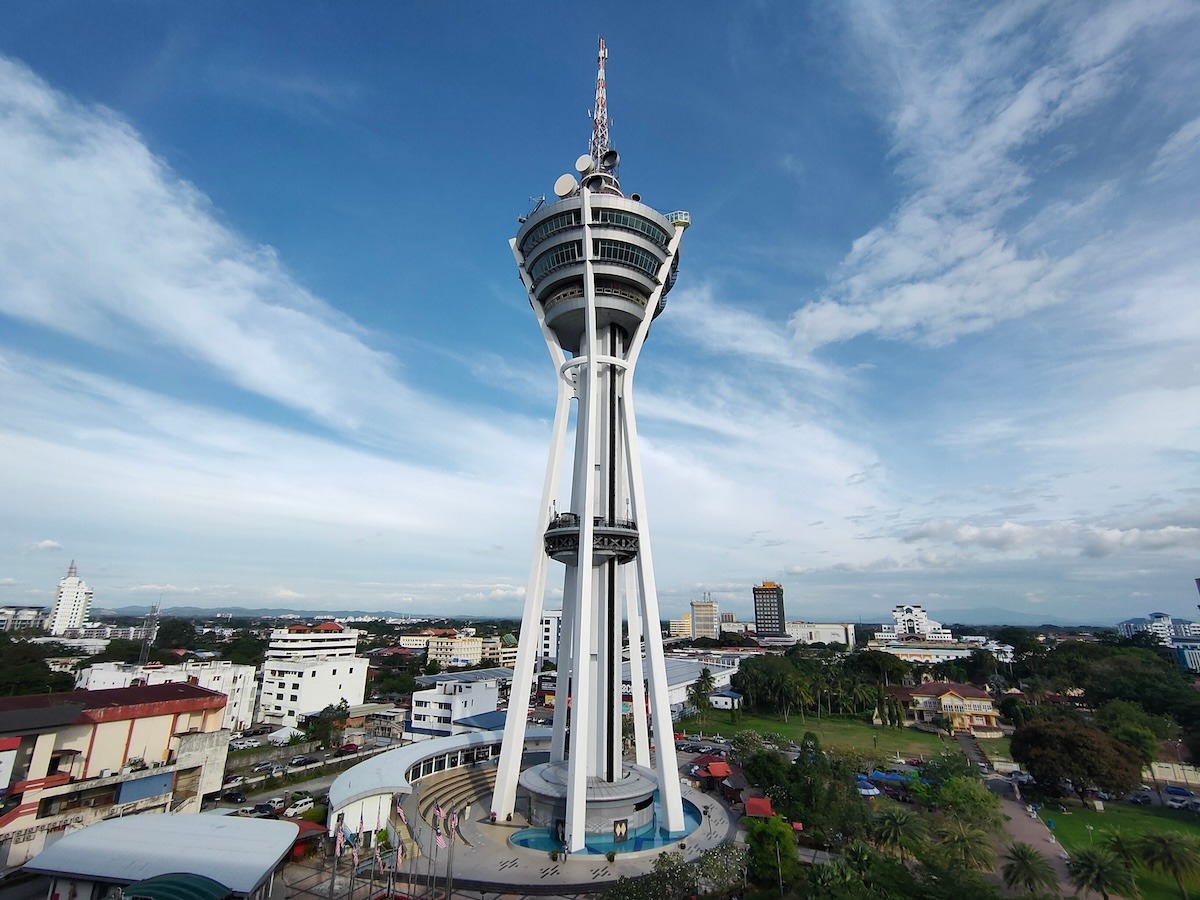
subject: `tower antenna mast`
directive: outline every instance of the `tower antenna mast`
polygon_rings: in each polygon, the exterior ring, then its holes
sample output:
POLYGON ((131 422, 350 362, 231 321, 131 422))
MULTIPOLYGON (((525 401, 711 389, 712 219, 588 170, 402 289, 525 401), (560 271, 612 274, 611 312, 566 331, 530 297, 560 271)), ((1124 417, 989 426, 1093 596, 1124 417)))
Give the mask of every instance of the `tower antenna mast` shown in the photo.
POLYGON ((139 658, 139 666, 144 666, 148 663, 151 646, 156 636, 161 606, 162 594, 154 605, 144 621, 143 630, 143 640, 139 658))
POLYGON ((610 150, 609 123, 607 109, 605 63, 608 55, 604 39, 599 37, 598 68, 593 116, 593 131, 590 143, 590 154, 597 167, 610 150))

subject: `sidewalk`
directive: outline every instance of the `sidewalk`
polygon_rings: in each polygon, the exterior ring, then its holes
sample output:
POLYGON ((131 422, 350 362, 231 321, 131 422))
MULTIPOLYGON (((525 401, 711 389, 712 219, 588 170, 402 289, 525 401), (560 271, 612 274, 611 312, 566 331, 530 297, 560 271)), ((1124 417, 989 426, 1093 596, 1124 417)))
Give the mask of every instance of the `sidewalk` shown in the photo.
POLYGON ((1074 888, 1070 882, 1067 864, 1069 857, 1065 850, 1055 840, 1052 833, 1041 819, 1035 816, 1031 817, 1023 804, 1001 796, 1001 812, 1008 817, 1005 828, 1013 842, 1024 842, 1036 848, 1051 864, 1058 877, 1060 889, 1065 897, 1074 895, 1074 888))

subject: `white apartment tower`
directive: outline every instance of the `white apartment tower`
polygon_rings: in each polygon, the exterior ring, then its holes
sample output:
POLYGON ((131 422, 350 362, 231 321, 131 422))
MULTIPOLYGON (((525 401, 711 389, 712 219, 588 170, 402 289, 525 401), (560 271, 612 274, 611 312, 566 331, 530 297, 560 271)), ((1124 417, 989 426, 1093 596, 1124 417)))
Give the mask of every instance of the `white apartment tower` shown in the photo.
POLYGON ((682 834, 685 825, 674 744, 634 405, 634 372, 653 320, 665 309, 665 298, 674 283, 687 212, 664 214, 641 202, 639 194, 624 194, 618 179, 619 155, 609 146, 604 43, 601 39, 590 150, 554 183, 557 201, 539 205, 524 218, 510 245, 556 374, 557 398, 513 684, 514 711, 507 718, 492 807, 501 819, 513 811, 518 783, 530 794, 530 819, 557 834, 571 853, 583 849, 588 836, 607 832, 621 842, 654 825, 654 791, 661 793, 661 828, 682 834), (564 566, 562 618, 550 762, 521 771, 526 719, 518 701, 530 695, 550 561, 564 566), (622 757, 622 626, 627 623, 635 696, 632 701, 635 761, 628 764, 622 757), (642 670, 644 648, 650 697, 650 717, 658 748, 652 765, 642 670), (571 466, 571 493, 559 512, 560 473, 565 465, 571 466), (568 424, 574 420, 574 452, 567 450, 568 424))
POLYGON ((59 582, 54 603, 47 621, 47 629, 51 635, 64 635, 68 630, 81 628, 87 620, 93 595, 92 590, 79 578, 74 560, 72 560, 66 576, 59 582))
POLYGON ((557 662, 562 624, 562 609, 557 610, 543 610, 540 625, 540 642, 538 654, 539 658, 557 662))
POLYGON ((324 622, 316 626, 292 625, 272 632, 263 664, 261 688, 258 705, 258 720, 280 726, 296 726, 301 718, 344 700, 351 706, 364 703, 368 660, 356 655, 359 632, 332 622, 324 622))

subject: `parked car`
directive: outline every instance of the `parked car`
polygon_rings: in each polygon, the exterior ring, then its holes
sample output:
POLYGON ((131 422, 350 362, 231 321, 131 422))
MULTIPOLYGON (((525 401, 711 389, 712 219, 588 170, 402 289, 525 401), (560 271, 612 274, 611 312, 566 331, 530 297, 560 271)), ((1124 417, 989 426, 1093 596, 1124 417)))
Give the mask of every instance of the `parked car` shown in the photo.
POLYGON ((254 738, 246 738, 244 737, 230 742, 229 747, 232 750, 243 750, 261 747, 261 742, 254 738))
POLYGON ((286 801, 281 797, 272 797, 265 801, 263 801, 275 811, 283 810, 287 805, 286 801))
POLYGON ((270 761, 263 761, 255 764, 251 767, 251 772, 263 772, 271 770, 276 764, 270 761))
POLYGON ((335 752, 335 756, 343 756, 358 753, 359 747, 356 743, 351 743, 342 744, 335 752))
POLYGON ((1129 799, 1130 802, 1136 805, 1148 805, 1152 803, 1152 796, 1147 793, 1137 793, 1132 795, 1129 799))
POLYGON ((221 799, 227 802, 240 804, 245 803, 247 799, 245 793, 240 790, 227 790, 221 795, 221 799))
POLYGON ((283 815, 289 818, 297 817, 310 810, 315 806, 313 798, 302 798, 295 801, 285 809, 283 815))
POLYGON ((225 787, 232 787, 243 783, 245 780, 244 776, 237 774, 230 774, 225 778, 223 783, 225 787))
POLYGON ((298 755, 291 758, 288 763, 289 766, 301 766, 314 764, 320 762, 316 757, 307 755, 298 755))
POLYGON ((1188 807, 1190 800, 1185 797, 1173 796, 1166 801, 1166 806, 1173 809, 1184 809, 1188 807))
POLYGON ((283 777, 286 773, 286 767, 282 765, 276 764, 269 769, 268 775, 274 777, 283 777))
POLYGON ((270 803, 264 802, 255 804, 252 808, 252 816, 258 818, 274 818, 277 814, 277 809, 273 807, 270 803))
POLYGON ((1168 785, 1165 789, 1165 793, 1178 797, 1192 797, 1196 794, 1191 790, 1187 788, 1174 785, 1168 785))

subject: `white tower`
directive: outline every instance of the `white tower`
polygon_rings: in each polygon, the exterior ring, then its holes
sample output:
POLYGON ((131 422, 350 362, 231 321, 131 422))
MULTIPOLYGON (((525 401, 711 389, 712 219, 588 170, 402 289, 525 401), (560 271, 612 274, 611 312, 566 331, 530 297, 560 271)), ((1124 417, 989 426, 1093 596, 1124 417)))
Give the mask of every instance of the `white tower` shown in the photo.
POLYGON ((74 560, 72 560, 66 576, 59 582, 54 603, 48 620, 47 629, 51 635, 63 635, 70 629, 80 628, 87 620, 93 593, 78 576, 74 560))
POLYGON ((650 798, 657 787, 662 811, 657 826, 676 833, 685 829, 673 735, 633 400, 633 372, 653 319, 661 312, 676 275, 681 237, 691 218, 685 213, 662 214, 621 191, 617 176, 618 156, 609 146, 605 77, 606 48, 601 38, 591 151, 575 162, 580 179, 565 174, 554 184, 558 202, 540 206, 525 219, 511 246, 558 377, 557 402, 510 704, 492 808, 502 818, 514 810, 518 780, 531 796, 530 820, 554 829, 571 851, 583 850, 588 835, 631 836, 654 820, 650 798), (523 705, 530 692, 550 559, 566 566, 551 761, 520 773, 526 718, 523 705), (622 622, 627 623, 635 759, 627 765, 622 753, 622 622), (556 494, 564 461, 572 401, 577 401, 570 498, 567 512, 557 512, 556 494), (650 723, 657 747, 652 768, 643 679, 649 684, 650 723))

